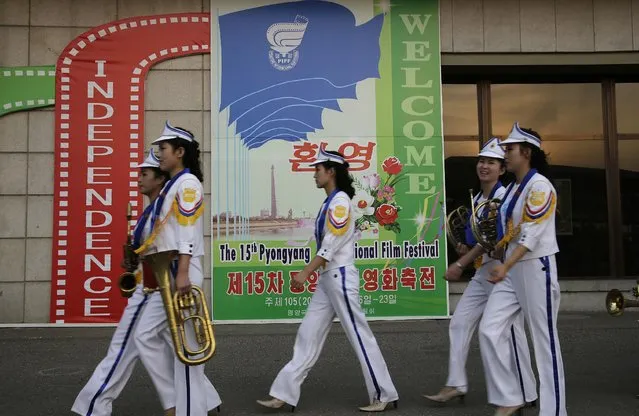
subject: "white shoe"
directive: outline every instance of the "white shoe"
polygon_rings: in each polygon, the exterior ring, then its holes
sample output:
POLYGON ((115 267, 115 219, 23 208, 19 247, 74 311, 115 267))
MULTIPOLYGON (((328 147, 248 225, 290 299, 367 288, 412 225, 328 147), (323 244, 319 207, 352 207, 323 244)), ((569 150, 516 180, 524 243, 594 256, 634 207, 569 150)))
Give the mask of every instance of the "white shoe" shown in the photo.
POLYGON ((398 407, 398 400, 396 400, 392 402, 383 402, 376 399, 370 405, 362 407, 359 407, 359 410, 366 412, 380 412, 385 411, 388 404, 393 403, 395 409, 396 408, 398 407))
MULTIPOLYGON (((257 400, 257 403, 265 407, 273 409, 278 409, 283 407, 286 403, 285 401, 276 398, 272 398, 268 400, 257 400)), ((296 407, 291 405, 291 412, 294 412, 295 408, 296 407)))

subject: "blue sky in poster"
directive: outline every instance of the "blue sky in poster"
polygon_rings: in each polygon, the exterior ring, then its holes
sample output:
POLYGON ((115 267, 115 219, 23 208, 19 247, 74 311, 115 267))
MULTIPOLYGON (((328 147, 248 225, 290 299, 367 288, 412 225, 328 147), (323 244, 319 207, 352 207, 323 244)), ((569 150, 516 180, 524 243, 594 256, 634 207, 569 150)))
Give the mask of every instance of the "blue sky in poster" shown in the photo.
POLYGON ((249 148, 259 147, 271 140, 297 141, 306 139, 306 134, 322 128, 321 116, 324 109, 340 110, 337 99, 356 99, 355 91, 357 83, 366 79, 379 77, 378 65, 380 57, 379 38, 384 17, 380 15, 357 27, 354 15, 348 8, 332 2, 311 0, 270 5, 226 14, 219 17, 222 59, 222 77, 220 110, 229 108, 229 124, 236 123, 235 130, 240 136, 244 145, 249 148))

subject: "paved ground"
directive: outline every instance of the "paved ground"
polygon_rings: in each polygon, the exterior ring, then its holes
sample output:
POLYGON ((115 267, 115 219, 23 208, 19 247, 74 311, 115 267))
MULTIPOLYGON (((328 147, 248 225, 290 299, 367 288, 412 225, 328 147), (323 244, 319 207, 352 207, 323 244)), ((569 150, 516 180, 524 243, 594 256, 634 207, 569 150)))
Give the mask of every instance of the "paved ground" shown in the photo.
MULTIPOLYGON (((104 353, 112 332, 111 328, 79 329, 28 329, 0 329, 0 415, 71 415, 69 409, 75 397, 104 353)), ((629 312, 616 319, 603 314, 564 314, 560 316, 559 330, 566 369, 568 411, 570 415, 639 415, 639 401, 634 397, 639 391, 639 314, 629 312)), ((423 392, 436 392, 446 378, 448 345, 447 333, 448 321, 388 322, 372 324, 400 394, 400 409, 387 412, 392 415, 455 415, 459 416, 492 415, 491 408, 485 404, 485 386, 476 338, 473 342, 468 366, 471 388, 465 405, 432 406, 419 395, 423 392)), ((220 392, 223 400, 223 415, 261 415, 275 413, 259 408, 254 399, 267 396, 269 386, 276 373, 291 355, 296 325, 232 326, 216 326, 217 354, 207 366, 207 373, 220 392)), ((362 375, 354 355, 339 326, 335 324, 322 356, 304 384, 297 415, 357 415, 356 407, 367 402, 362 375)), ((155 392, 142 366, 138 366, 125 391, 114 405, 114 415, 162 415, 155 392)), ((527 411, 526 415, 537 415, 536 411, 527 411)))

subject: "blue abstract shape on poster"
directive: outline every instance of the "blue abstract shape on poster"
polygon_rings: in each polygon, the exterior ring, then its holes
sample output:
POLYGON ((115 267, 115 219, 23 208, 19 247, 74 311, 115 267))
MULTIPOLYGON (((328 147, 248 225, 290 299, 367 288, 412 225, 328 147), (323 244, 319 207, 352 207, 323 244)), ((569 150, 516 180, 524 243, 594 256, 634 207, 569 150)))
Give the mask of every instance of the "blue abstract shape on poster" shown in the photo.
POLYGON ((220 111, 229 108, 229 125, 235 123, 235 131, 248 149, 258 148, 272 140, 299 141, 307 139, 307 134, 322 128, 321 113, 326 109, 340 111, 337 99, 356 99, 356 84, 368 78, 379 78, 378 66, 380 57, 379 39, 384 16, 379 14, 358 27, 352 12, 344 6, 327 1, 308 0, 269 5, 226 14, 219 17, 220 40, 222 57, 222 74, 220 111))

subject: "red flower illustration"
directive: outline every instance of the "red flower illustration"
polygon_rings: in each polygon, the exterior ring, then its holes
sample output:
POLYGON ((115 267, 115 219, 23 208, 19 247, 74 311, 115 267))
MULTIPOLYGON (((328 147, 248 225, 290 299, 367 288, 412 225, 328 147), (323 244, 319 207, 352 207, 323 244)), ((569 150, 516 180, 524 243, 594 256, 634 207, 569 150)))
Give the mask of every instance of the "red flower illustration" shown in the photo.
POLYGON ((383 162, 382 167, 384 171, 390 175, 395 175, 399 174, 402 170, 403 166, 397 157, 393 156, 386 158, 383 162))
POLYGON ((393 206, 389 204, 381 204, 377 209, 375 213, 375 217, 380 225, 385 225, 394 223, 398 219, 398 214, 397 209, 393 206))

